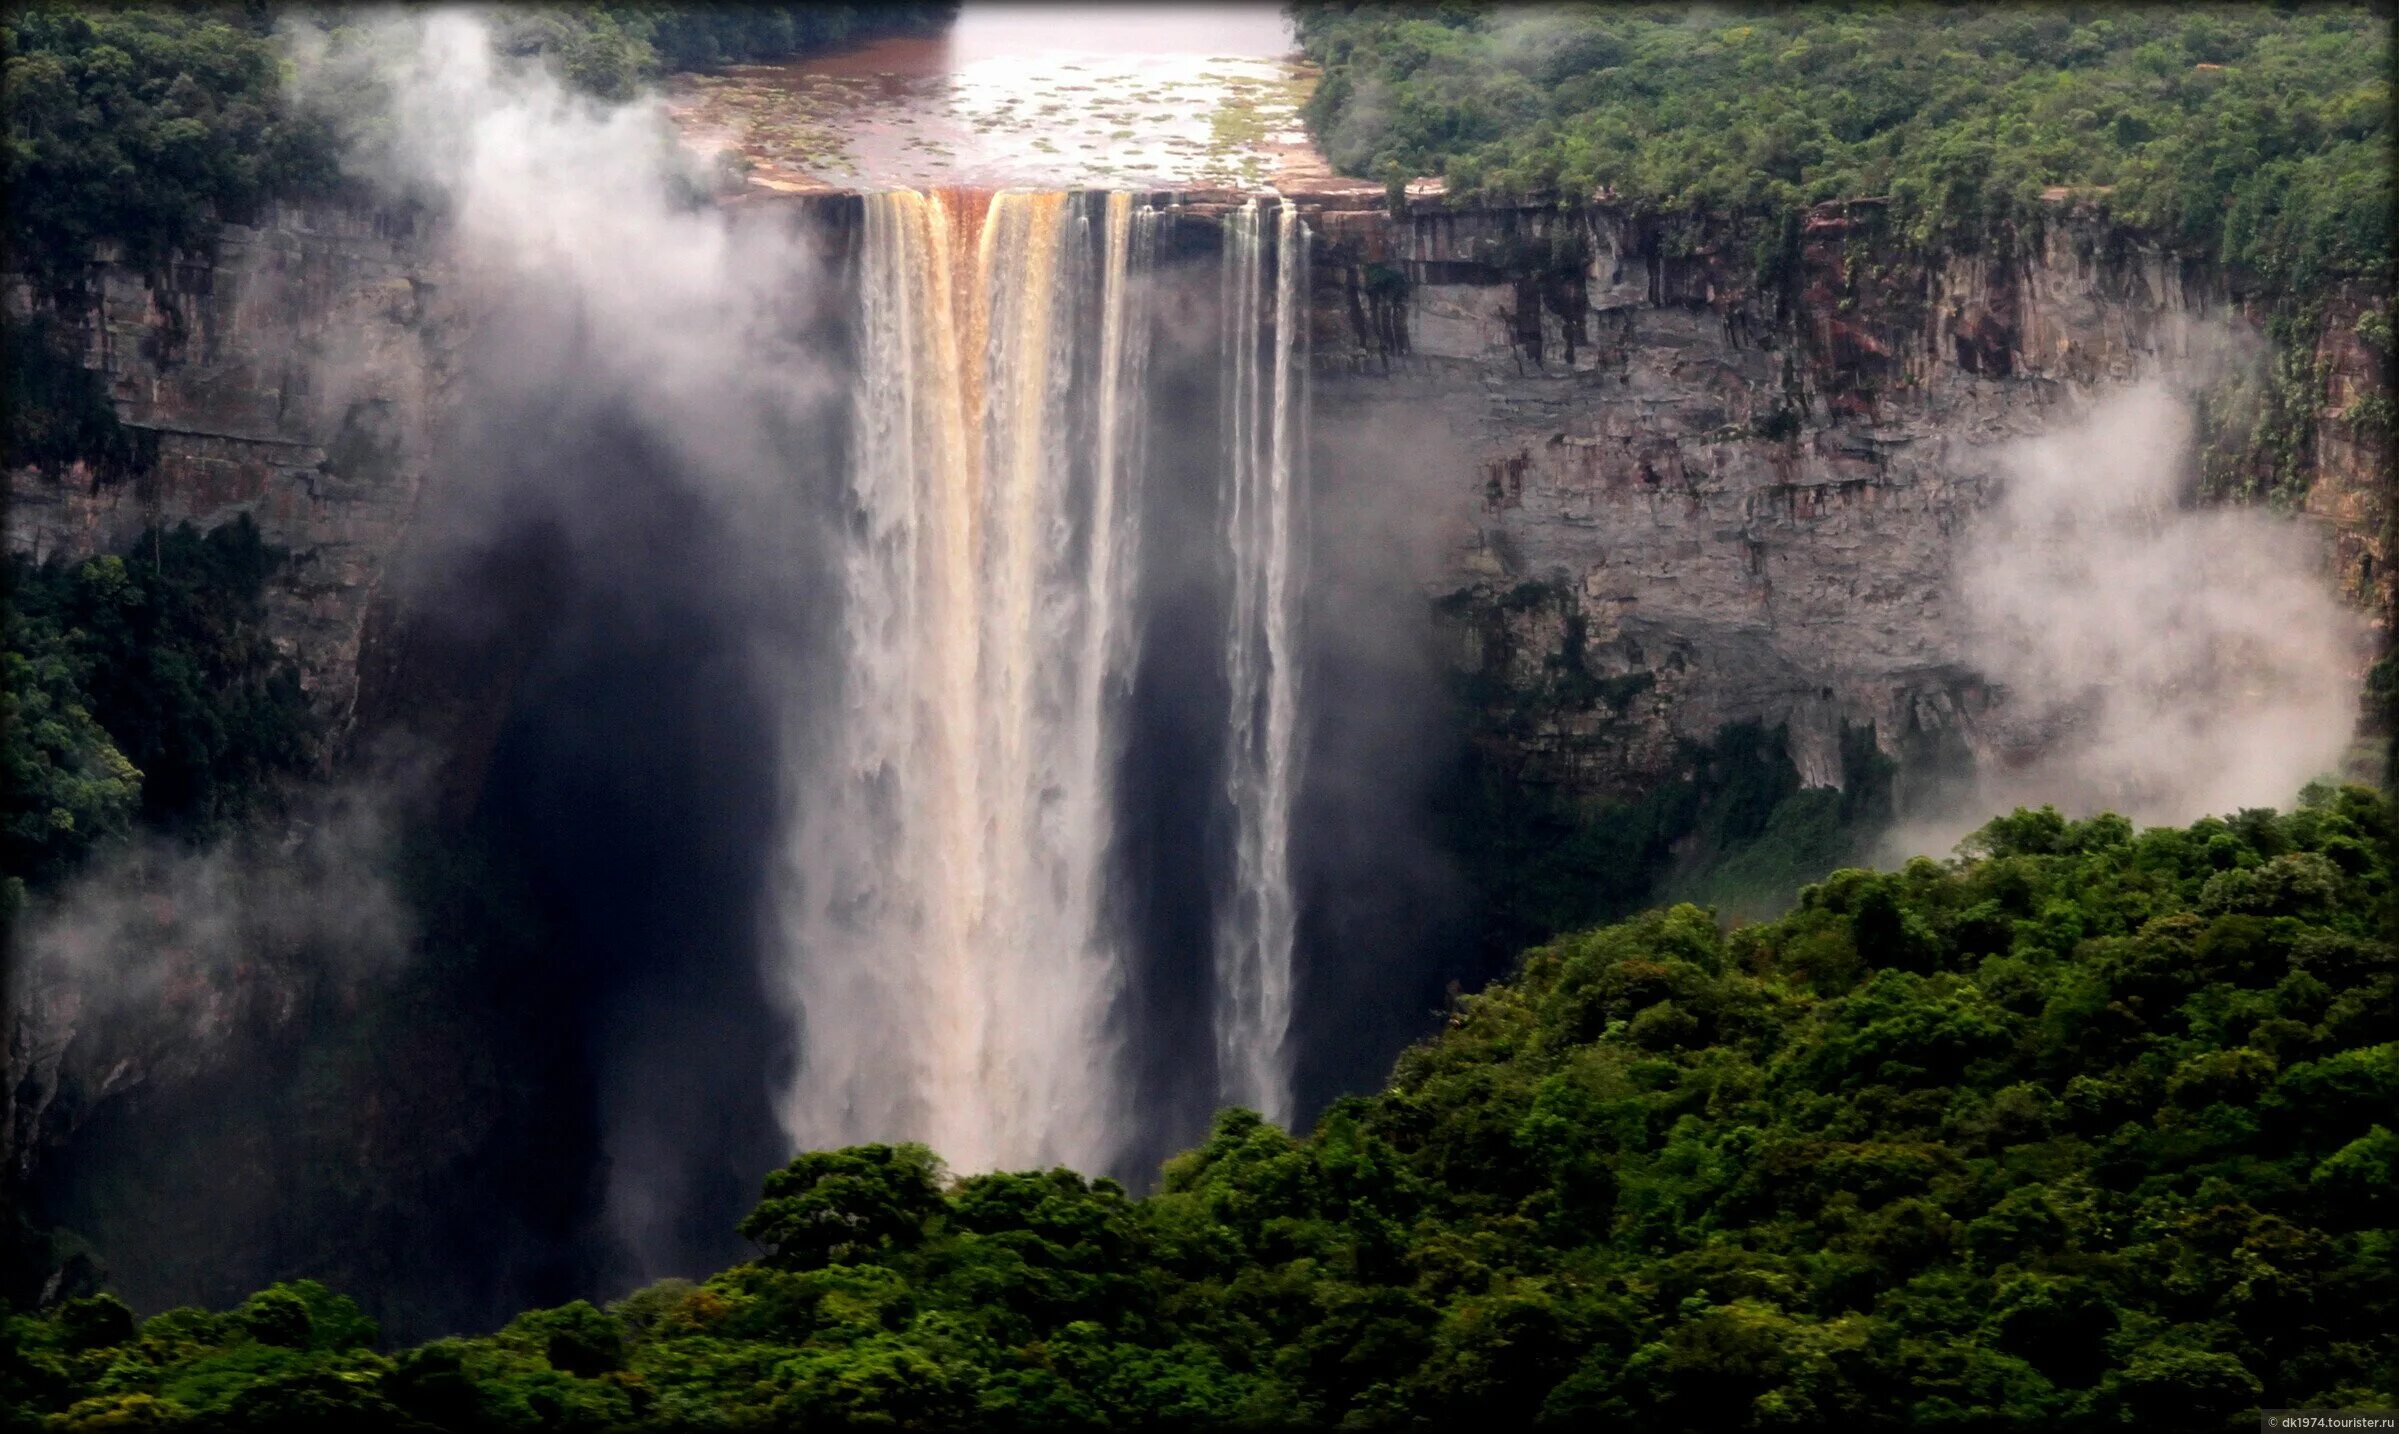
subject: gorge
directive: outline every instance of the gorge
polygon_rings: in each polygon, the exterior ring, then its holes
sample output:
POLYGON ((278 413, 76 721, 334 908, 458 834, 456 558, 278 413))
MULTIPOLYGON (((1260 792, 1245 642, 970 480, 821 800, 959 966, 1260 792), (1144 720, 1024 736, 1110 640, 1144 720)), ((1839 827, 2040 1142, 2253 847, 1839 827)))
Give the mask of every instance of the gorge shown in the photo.
MULTIPOLYGON (((184 895, 175 939, 79 967, 74 898, 27 923, 30 983, 12 997, 7 1155, 18 1180, 85 1234, 136 1306, 226 1301, 298 1267, 372 1269, 387 1325, 413 1337, 729 1262, 757 1174, 797 1150, 920 1139, 962 1173, 1065 1165, 1139 1186, 1228 1104, 1293 1128, 1379 1078, 1457 987, 1481 988, 1528 942, 1703 886, 1783 819, 1855 799, 1835 836, 1718 904, 1771 904, 1854 858, 1935 854, 2014 801, 2180 822, 2243 806, 2281 806, 2317 775, 2376 776, 2356 726, 2361 675, 2390 638, 2388 440, 2349 417, 2385 376, 2357 321, 2388 297, 2343 287, 2311 317, 2306 476, 2287 513, 2231 512, 2214 556, 2260 599, 2234 612, 2123 590, 2108 637, 2195 628, 2175 661, 2066 674, 2048 647, 2007 665, 1975 624, 1976 542, 2061 432, 2150 534, 2189 499, 2189 461, 2103 453, 2105 434, 2172 451, 2259 363, 2261 321, 2225 275, 2060 193, 2011 249, 1895 251, 1876 201, 1815 204, 1763 264, 1726 222, 1682 231, 1607 197, 1520 205, 1324 175, 1267 184, 815 189, 713 181, 655 144, 655 111, 597 106, 499 66, 479 26, 443 19, 400 61, 393 190, 275 204, 163 267, 102 249, 80 275, 95 303, 57 318, 147 456, 131 474, 11 466, 10 548, 41 560, 128 552, 162 528, 249 523, 287 558, 265 580, 262 623, 328 734, 320 768, 416 823, 503 851, 547 953, 523 964, 532 1013, 476 1027, 472 1059, 399 1038, 422 1105, 332 1141, 428 1203, 464 1168, 516 1208, 516 1263, 469 1289, 452 1267, 407 1272, 396 1221, 378 1263, 225 1237, 128 1191, 258 1159, 262 1134, 156 1153, 248 1063, 296 1070, 293 1011, 375 1008, 378 973, 317 959, 322 933, 220 940, 184 895), (2200 742, 2104 793, 2065 754, 2131 680, 2150 713, 2194 711, 2200 742), (2244 663, 2287 631, 2273 682, 2181 700, 2244 663), (489 1118, 418 1167, 409 1124, 489 1118), (500 1169, 491 1150, 543 1128, 543 1170, 500 1169), (106 983, 177 993, 127 1019, 106 983), (2276 753, 2216 784, 2223 751, 2276 753), (179 1265, 142 1256, 185 1237, 203 1251, 179 1265)), ((12 316, 44 306, 18 275, 12 316)))

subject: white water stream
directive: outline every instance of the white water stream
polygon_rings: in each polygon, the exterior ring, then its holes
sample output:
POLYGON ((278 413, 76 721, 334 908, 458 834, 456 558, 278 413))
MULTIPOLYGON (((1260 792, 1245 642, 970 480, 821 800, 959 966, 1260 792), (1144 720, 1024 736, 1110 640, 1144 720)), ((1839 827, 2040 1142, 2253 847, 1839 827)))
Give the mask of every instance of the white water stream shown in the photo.
POLYGON ((1233 591, 1224 649, 1229 695, 1225 740, 1225 793, 1234 818, 1234 874, 1217 913, 1215 946, 1218 1001, 1215 1024, 1221 1098, 1286 1124, 1291 1118, 1289 1038, 1293 1006, 1296 906, 1291 865, 1291 821, 1297 770, 1298 655, 1297 629, 1305 394, 1300 311, 1306 292, 1307 232, 1290 205, 1278 204, 1271 246, 1257 200, 1228 216, 1222 296, 1226 353, 1224 498, 1233 591), (1261 314, 1270 251, 1274 266, 1272 313, 1261 314))
MULTIPOLYGON (((1135 615, 1156 215, 1124 194, 900 192, 867 195, 861 241, 849 513, 842 531, 842 691, 827 750, 810 754, 787 864, 786 994, 800 1018, 802 1063, 780 1109, 797 1145, 921 1139, 962 1171, 1049 1163, 1107 1169, 1131 1118, 1116 1007, 1128 977, 1128 944, 1107 895, 1124 711, 1136 648, 1135 615)), ((1270 243, 1255 202, 1227 221, 1225 529, 1234 591, 1223 653, 1233 690, 1223 753, 1236 848, 1214 954, 1221 1095, 1287 1120, 1294 917, 1289 830, 1295 767, 1298 464, 1305 402, 1298 341, 1306 233, 1286 207, 1270 243)))

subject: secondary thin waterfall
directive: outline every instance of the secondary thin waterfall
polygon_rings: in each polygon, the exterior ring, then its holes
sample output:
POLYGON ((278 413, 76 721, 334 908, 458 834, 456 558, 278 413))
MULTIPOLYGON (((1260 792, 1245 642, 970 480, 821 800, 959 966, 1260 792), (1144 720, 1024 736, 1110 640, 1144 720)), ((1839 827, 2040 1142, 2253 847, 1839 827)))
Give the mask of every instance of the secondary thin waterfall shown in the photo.
POLYGON ((1144 275, 1154 243, 1154 215, 1124 195, 898 193, 866 196, 859 262, 858 366, 849 503, 841 540, 845 601, 841 709, 811 767, 789 865, 788 995, 802 1015, 802 1063, 780 1109, 799 1145, 917 1138, 964 1170, 1063 1162, 1104 1170, 1124 1130, 1123 1079, 1109 1015, 1125 979, 1123 944, 1103 904, 1121 706, 1129 679, 1143 379, 1153 330, 1144 275))
POLYGON ((1298 615, 1307 400, 1303 337, 1309 233, 1290 204, 1277 203, 1271 247, 1260 206, 1253 198, 1227 219, 1223 288, 1225 469, 1223 503, 1232 584, 1224 657, 1229 689, 1224 782, 1233 820, 1233 876, 1216 915, 1215 948, 1218 1001, 1215 1028, 1221 1096, 1287 1125, 1292 1116, 1288 1043, 1293 1011, 1296 907, 1291 866, 1291 823, 1298 762, 1298 615), (1263 271, 1270 247, 1275 269, 1271 315, 1263 313, 1263 271))

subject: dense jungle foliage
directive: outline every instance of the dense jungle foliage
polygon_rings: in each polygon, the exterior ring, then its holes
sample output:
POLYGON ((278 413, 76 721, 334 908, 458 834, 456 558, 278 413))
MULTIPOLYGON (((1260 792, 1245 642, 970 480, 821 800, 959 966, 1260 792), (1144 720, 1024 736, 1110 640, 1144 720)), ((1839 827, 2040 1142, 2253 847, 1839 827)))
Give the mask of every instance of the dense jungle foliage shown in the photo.
POLYGON ((0 696, 0 866, 13 908, 27 883, 39 887, 72 869, 97 845, 129 834, 136 825, 194 841, 221 834, 275 802, 278 782, 311 766, 320 736, 291 662, 276 651, 263 629, 263 584, 283 558, 245 517, 202 534, 188 525, 146 533, 127 553, 67 562, 10 554, 7 573, 4 696, 0 696))
POLYGON ((70 334, 50 314, 12 320, 5 327, 4 417, 0 419, 0 464, 10 469, 33 466, 52 478, 64 478, 75 463, 85 464, 90 478, 105 482, 140 470, 155 458, 155 435, 120 423, 102 375, 82 366, 70 334))
MULTIPOLYGON (((9 268, 69 286, 98 243, 114 241, 134 264, 157 265, 179 251, 206 251, 220 222, 249 220, 267 200, 330 192, 341 179, 336 117, 292 104, 274 34, 282 9, 253 4, 185 6, 13 6, 0 36, 4 37, 9 268)), ((883 33, 939 27, 955 13, 954 3, 839 5, 501 7, 498 41, 513 54, 550 56, 570 82, 593 94, 619 99, 666 70, 784 57, 883 33)), ((341 26, 359 21, 337 6, 319 13, 299 6, 288 13, 341 26)))
POLYGON ((1342 1101, 1299 1138, 1235 1110, 1144 1199, 1061 1169, 950 1178, 926 1149, 872 1146, 803 1155, 772 1175, 744 1228, 760 1255, 709 1279, 524 1314, 497 1333, 384 1355, 352 1302, 310 1282, 272 1287, 223 1314, 182 1308, 144 1320, 105 1295, 10 1319, 0 1349, 0 1399, 17 1428, 282 1427, 302 1418, 353 1429, 1475 1427, 2232 1430, 2262 1407, 2386 1407, 2399 1392, 2399 1134, 2399 962, 2390 943, 2392 808, 2367 789, 2312 788, 2290 814, 2249 811, 2172 830, 2022 811, 1986 826, 1962 861, 1836 872, 1777 921, 1731 929, 1684 905, 1534 949, 1511 981, 1456 1003, 1444 1031, 1402 1056, 1386 1091, 1342 1101))
POLYGON ((1305 0, 1293 7, 1304 48, 1325 70, 1306 113, 1338 168, 1375 177, 1445 176, 1453 196, 1579 199, 1604 189, 1641 211, 1747 219, 1771 236, 1801 207, 1826 200, 1888 197, 1902 234, 1918 244, 1969 247, 2041 212, 2043 190, 2070 186, 2138 229, 2224 262, 2270 289, 2296 293, 2348 275, 2388 279, 2391 257, 2389 13, 2384 6, 2238 5, 2016 5, 1602 6, 1499 10, 1473 5, 1402 6, 1305 0))
POLYGON ((290 112, 283 100, 282 71, 263 10, 154 7, 68 9, 13 6, 5 26, 7 239, 10 269, 61 283, 69 281, 102 241, 120 242, 133 263, 158 264, 177 250, 205 250, 220 219, 241 220, 276 195, 322 191, 335 181, 339 165, 330 133, 319 119, 290 112))
POLYGON ((562 72, 579 87, 606 98, 629 98, 643 81, 663 72, 784 58, 889 34, 935 31, 953 20, 958 4, 902 0, 898 3, 710 5, 630 4, 543 7, 503 16, 503 43, 522 53, 549 51, 559 56, 562 72))

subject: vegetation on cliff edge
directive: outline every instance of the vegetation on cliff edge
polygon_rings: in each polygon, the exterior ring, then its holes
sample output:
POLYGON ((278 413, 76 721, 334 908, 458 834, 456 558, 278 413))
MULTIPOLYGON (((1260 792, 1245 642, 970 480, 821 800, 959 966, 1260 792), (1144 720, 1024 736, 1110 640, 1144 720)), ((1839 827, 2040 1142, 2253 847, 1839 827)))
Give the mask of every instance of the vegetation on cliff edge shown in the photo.
POLYGON ((278 781, 309 769, 320 738, 293 664, 275 649, 263 627, 264 581, 285 556, 268 546, 247 516, 203 534, 188 525, 146 533, 129 551, 70 562, 8 556, 3 687, 0 693, 0 879, 10 886, 1 913, 21 899, 23 882, 39 888, 72 870, 98 845, 127 835, 136 824, 194 841, 222 833, 276 801, 278 781))
POLYGON ((1309 0, 1292 6, 1304 48, 1326 73, 1306 113, 1338 168, 1381 177, 1444 175, 1454 197, 1579 201, 1603 189, 1641 212, 1747 220, 1771 236, 1803 207, 1828 200, 1888 198, 1901 234, 1919 245, 1970 249, 2043 212, 2043 191, 2073 189, 2129 225, 2185 251, 2215 258, 2273 291, 2308 292, 2348 276, 2388 281, 2391 261, 2389 14, 2379 5, 1895 5, 1556 7, 1409 6, 1309 0))
MULTIPOLYGON (((293 104, 273 30, 282 11, 264 4, 14 6, 0 35, 5 47, 7 242, 9 269, 70 289, 100 245, 116 244, 135 266, 159 266, 176 254, 206 252, 221 221, 248 222, 270 200, 329 193, 342 179, 335 117, 293 104)), ((895 31, 937 29, 955 14, 954 3, 700 6, 657 4, 501 8, 495 17, 495 42, 513 55, 546 57, 577 88, 610 99, 628 98, 641 82, 668 70, 800 54, 895 31)), ((337 8, 325 13, 337 26, 350 23, 337 8)))
POLYGON ((554 53, 567 80, 583 90, 610 99, 630 98, 642 82, 664 72, 710 68, 719 64, 772 61, 892 34, 936 31, 954 20, 957 3, 898 0, 880 4, 763 4, 747 5, 627 4, 529 7, 502 17, 501 44, 516 53, 554 53))
POLYGON ((1986 826, 1962 861, 1836 872, 1778 920, 1728 931, 1687 905, 1534 949, 1511 981, 1457 1003, 1443 1032, 1402 1056, 1386 1091, 1341 1102, 1298 1138, 1234 1111, 1144 1199, 1062 1169, 950 1178, 923 1148, 874 1146, 805 1154, 774 1175, 744 1228, 760 1255, 714 1277, 523 1314, 497 1333, 383 1355, 353 1305, 310 1282, 271 1288, 220 1315, 185 1308, 143 1320, 104 1295, 9 1320, 0 1343, 0 1401, 16 1428, 331 1426, 394 1429, 1480 1427, 2234 1430, 2263 1407, 2387 1406, 2399 1387, 2399 1263, 2396 1259, 2399 962, 2390 943, 2392 808, 2369 790, 2312 788, 2291 814, 2249 811, 2172 830, 2022 811, 1986 826))
POLYGON ((9 269, 58 285, 71 285, 99 246, 114 242, 134 264, 159 265, 177 251, 205 251, 220 221, 249 219, 270 198, 327 189, 339 171, 331 133, 320 120, 290 111, 284 102, 281 67, 261 13, 231 7, 14 7, 3 30, 5 46, 7 238, 9 269))

